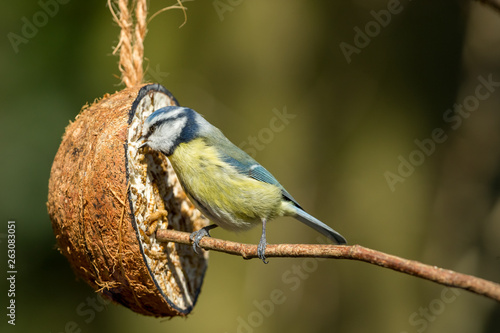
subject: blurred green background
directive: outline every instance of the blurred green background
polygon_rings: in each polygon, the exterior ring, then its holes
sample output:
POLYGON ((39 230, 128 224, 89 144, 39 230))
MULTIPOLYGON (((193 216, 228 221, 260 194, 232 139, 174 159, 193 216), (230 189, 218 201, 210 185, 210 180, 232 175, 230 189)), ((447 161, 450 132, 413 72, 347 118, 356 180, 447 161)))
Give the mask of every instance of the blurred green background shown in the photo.
MULTIPOLYGON (((477 3, 450 1, 437 2, 381 0, 338 2, 316 1, 217 0, 184 2, 188 9, 188 22, 180 29, 184 14, 178 10, 167 11, 150 22, 145 45, 147 80, 163 84, 184 105, 199 111, 237 144, 250 143, 250 137, 260 137, 256 157, 308 211, 341 232, 349 242, 500 282, 500 207, 498 203, 500 147, 500 93, 494 83, 487 98, 473 100, 481 78, 500 83, 500 14, 477 3), (266 138, 275 109, 294 115, 283 129, 266 138), (441 128, 447 132, 445 142, 429 144, 433 132, 441 128), (470 112, 451 114, 454 104, 468 102, 470 112), (390 186, 386 178, 388 172, 405 174, 390 186), (428 142, 426 156, 414 142, 428 142), (413 158, 413 167, 400 167, 401 161, 413 158)), ((6 324, 7 278, 0 279, 1 331, 36 332, 146 332, 150 331, 189 332, 499 332, 500 307, 494 301, 463 291, 453 291, 436 284, 363 263, 337 260, 270 259, 270 265, 213 252, 199 301, 190 317, 167 320, 140 316, 119 305, 91 306, 97 295, 84 283, 76 279, 65 258, 58 253, 45 205, 51 164, 66 126, 86 103, 123 88, 119 83, 118 58, 111 55, 119 32, 104 1, 41 0, 0 3, 0 66, 3 79, 0 89, 0 187, 0 267, 6 277, 7 220, 16 220, 17 236, 16 327, 6 324), (282 303, 262 310, 262 304, 268 305, 274 290, 283 291, 282 303), (58 3, 49 16, 41 14, 46 3, 58 3), (38 22, 36 31, 23 30, 24 24, 38 22)), ((268 228, 269 243, 317 243, 318 234, 288 217, 273 222, 268 228)), ((256 244, 261 232, 257 229, 240 235, 216 229, 213 236, 256 244)), ((151 13, 176 1, 151 1, 151 13)))

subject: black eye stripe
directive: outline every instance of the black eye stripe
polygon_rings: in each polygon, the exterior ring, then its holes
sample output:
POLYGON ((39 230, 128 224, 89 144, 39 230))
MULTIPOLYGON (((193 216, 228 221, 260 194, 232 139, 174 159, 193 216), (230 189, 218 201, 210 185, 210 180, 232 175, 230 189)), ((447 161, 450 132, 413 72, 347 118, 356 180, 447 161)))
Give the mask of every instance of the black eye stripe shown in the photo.
POLYGON ((182 111, 175 114, 169 114, 158 115, 152 120, 154 121, 149 120, 149 127, 145 136, 148 138, 155 133, 161 138, 159 139, 171 140, 174 148, 183 142, 187 142, 198 136, 198 124, 194 118, 195 116, 194 111, 187 109, 182 111), (161 128, 163 128, 164 133, 157 133, 161 128), (162 127, 166 126, 166 128, 162 127))
POLYGON ((161 119, 152 124, 151 127, 157 128, 158 127, 166 123, 173 122, 178 119, 185 118, 186 118, 186 115, 182 114, 179 114, 172 117, 168 117, 163 119, 161 119))

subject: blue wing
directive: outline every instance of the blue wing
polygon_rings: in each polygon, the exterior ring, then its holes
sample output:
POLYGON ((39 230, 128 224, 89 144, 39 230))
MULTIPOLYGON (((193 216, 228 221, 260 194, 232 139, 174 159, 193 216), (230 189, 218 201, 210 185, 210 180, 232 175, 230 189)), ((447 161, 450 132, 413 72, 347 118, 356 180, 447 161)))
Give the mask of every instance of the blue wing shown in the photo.
POLYGON ((331 228, 304 211, 297 202, 283 187, 276 179, 273 175, 242 150, 229 141, 217 128, 213 127, 209 137, 203 137, 207 144, 216 148, 219 154, 220 158, 234 168, 238 172, 243 175, 247 176, 259 181, 274 185, 280 188, 284 199, 288 200, 296 206, 296 214, 295 218, 300 221, 318 231, 338 244, 346 244, 345 238, 337 232, 331 228))
POLYGON ((234 167, 241 174, 246 175, 259 181, 274 185, 280 188, 284 198, 294 203, 297 207, 301 208, 297 202, 284 188, 269 171, 268 171, 250 156, 245 152, 228 140, 220 130, 213 126, 209 136, 203 137, 207 144, 217 148, 222 160, 234 167))
MULTIPOLYGON (((240 173, 246 175, 259 181, 278 186, 281 189, 283 197, 292 202, 298 207, 300 208, 300 206, 297 202, 284 188, 276 179, 273 175, 258 163, 252 158, 244 152, 240 150, 242 152, 239 154, 245 154, 244 159, 236 159, 226 154, 222 157, 224 161, 232 166, 240 173)), ((239 149, 238 147, 235 148, 239 149)))

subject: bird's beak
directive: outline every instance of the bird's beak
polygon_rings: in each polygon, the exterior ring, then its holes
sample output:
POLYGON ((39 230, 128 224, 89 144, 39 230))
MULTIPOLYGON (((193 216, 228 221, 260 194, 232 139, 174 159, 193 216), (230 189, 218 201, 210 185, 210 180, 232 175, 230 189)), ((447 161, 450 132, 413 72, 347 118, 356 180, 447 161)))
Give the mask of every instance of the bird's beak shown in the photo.
POLYGON ((141 136, 138 141, 139 144, 138 149, 144 148, 144 147, 148 145, 148 142, 146 137, 142 136, 141 136))

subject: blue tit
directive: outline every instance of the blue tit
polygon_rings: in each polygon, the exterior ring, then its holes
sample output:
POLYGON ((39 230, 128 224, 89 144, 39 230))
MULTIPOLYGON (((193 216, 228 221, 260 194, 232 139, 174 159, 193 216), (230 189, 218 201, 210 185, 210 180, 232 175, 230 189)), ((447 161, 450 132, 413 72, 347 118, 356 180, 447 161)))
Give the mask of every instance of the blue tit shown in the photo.
POLYGON ((210 236, 208 231, 217 226, 234 231, 245 230, 262 223, 262 234, 258 247, 258 257, 267 263, 265 259, 266 239, 266 222, 280 216, 291 216, 319 232, 338 244, 346 244, 345 238, 327 225, 305 212, 297 202, 284 188, 275 177, 251 157, 227 139, 220 130, 212 125, 194 110, 185 107, 169 106, 157 110, 145 120, 141 137, 139 141, 139 148, 146 146, 167 156, 185 192, 194 205, 210 220, 215 223, 190 234, 195 250, 203 236, 210 236))

